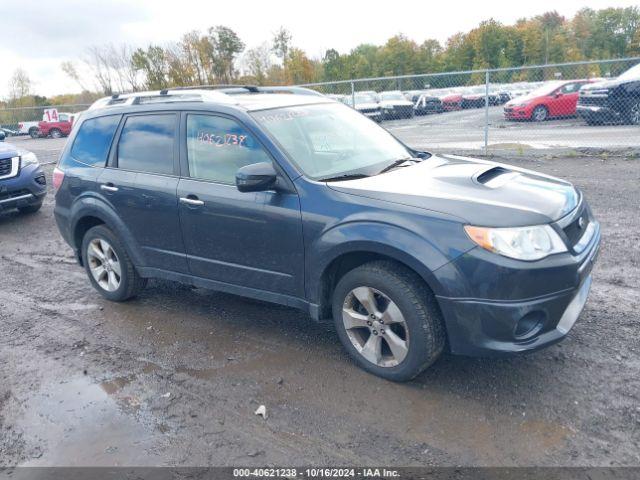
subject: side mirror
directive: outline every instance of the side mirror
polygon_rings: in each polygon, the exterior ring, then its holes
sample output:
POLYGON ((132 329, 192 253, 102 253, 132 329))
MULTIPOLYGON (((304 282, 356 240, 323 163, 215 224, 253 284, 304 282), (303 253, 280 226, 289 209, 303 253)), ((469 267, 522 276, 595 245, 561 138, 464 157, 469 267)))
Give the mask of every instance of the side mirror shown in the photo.
POLYGON ((271 163, 266 162, 251 164, 240 168, 236 174, 236 187, 241 192, 254 192, 270 190, 274 188, 277 178, 277 172, 271 163))
POLYGON ((556 92, 554 96, 555 98, 559 98, 564 95, 563 94, 562 92, 556 92))

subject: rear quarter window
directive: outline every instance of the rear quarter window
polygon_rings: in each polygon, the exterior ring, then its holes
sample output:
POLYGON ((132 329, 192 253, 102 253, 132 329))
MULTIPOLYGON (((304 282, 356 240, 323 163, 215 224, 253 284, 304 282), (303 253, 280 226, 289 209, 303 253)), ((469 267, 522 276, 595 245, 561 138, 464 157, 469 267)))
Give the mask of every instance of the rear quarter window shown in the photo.
POLYGON ((93 166, 105 166, 110 147, 121 117, 120 115, 113 115, 89 119, 83 122, 75 138, 71 151, 71 157, 75 160, 81 163, 93 166))

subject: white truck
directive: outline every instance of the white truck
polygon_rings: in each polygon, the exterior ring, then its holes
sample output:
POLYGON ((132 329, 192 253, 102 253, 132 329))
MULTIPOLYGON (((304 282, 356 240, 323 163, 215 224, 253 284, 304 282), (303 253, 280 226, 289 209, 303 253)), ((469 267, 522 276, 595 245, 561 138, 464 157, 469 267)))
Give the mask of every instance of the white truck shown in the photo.
POLYGON ((39 121, 27 121, 23 122, 18 122, 18 135, 29 135, 33 137, 37 137, 39 127, 38 126, 39 121))

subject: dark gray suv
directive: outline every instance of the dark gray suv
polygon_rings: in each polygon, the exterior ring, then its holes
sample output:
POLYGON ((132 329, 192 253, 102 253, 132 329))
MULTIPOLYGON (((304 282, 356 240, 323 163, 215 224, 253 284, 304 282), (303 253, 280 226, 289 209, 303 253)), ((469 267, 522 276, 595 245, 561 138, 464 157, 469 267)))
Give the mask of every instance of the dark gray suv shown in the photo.
POLYGON ((561 340, 573 326, 586 302, 601 232, 582 194, 566 181, 509 166, 451 155, 434 155, 407 147, 382 128, 349 107, 323 97, 293 93, 268 94, 253 86, 230 91, 177 89, 109 97, 95 103, 75 127, 53 175, 56 192, 55 217, 62 235, 73 249, 94 287, 106 298, 119 302, 135 296, 152 276, 301 308, 318 320, 333 318, 341 343, 362 368, 391 380, 409 380, 435 361, 443 350, 469 355, 490 355, 532 351, 561 340))

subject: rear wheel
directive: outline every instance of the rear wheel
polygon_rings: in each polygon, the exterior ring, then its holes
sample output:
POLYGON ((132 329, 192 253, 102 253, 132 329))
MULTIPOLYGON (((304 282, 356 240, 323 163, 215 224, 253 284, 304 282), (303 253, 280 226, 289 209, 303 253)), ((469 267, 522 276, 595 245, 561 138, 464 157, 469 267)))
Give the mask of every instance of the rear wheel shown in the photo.
POLYGON ((441 318, 434 296, 419 277, 409 270, 392 262, 380 261, 366 264, 345 274, 335 288, 333 302, 333 315, 339 337, 343 345, 358 365, 369 372, 392 381, 404 381, 412 379, 435 361, 443 350, 445 341, 441 318))
POLYGON ((147 280, 139 276, 126 251, 116 236, 106 227, 102 225, 91 228, 85 235, 82 244, 83 263, 93 287, 106 298, 113 301, 125 301, 135 296, 145 287, 147 280))
POLYGON ((635 103, 631 104, 628 115, 627 116, 627 123, 631 124, 632 125, 640 125, 640 101, 635 101, 635 103))
POLYGON ((39 129, 35 127, 33 127, 29 129, 29 132, 28 132, 31 138, 35 139, 39 137, 39 129))
POLYGON ((62 137, 62 132, 58 129, 55 128, 51 130, 50 133, 51 138, 57 139, 62 137))
POLYGON ((544 106, 538 106, 533 110, 531 118, 533 121, 540 122, 545 121, 548 117, 548 111, 546 107, 544 106))

